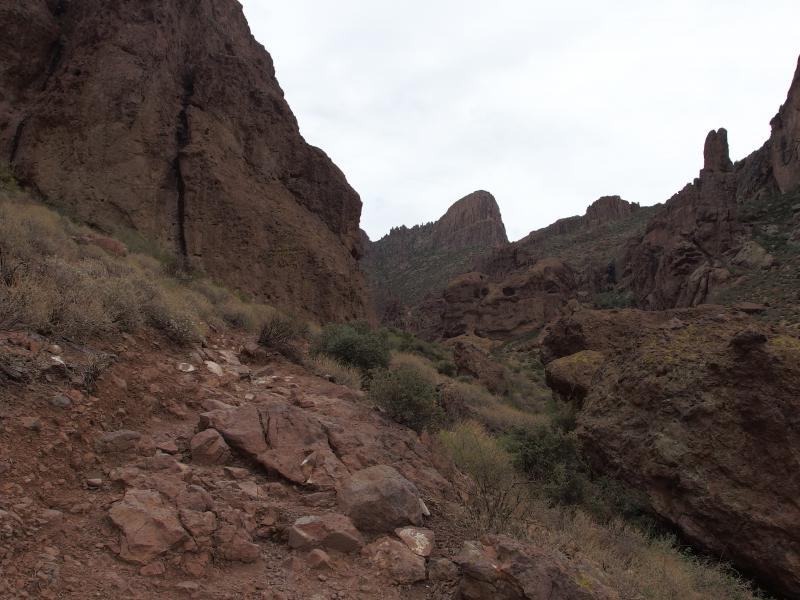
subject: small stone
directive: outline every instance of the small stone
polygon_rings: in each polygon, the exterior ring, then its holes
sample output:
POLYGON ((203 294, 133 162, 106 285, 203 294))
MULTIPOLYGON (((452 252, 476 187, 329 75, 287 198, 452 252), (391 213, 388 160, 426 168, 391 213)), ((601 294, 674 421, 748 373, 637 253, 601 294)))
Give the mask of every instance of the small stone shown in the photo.
POLYGON ((459 573, 458 566, 450 560, 445 558, 439 558, 430 560, 428 567, 428 578, 432 581, 448 581, 456 579, 459 573))
POLYGON ((139 574, 143 576, 158 576, 162 575, 167 571, 162 561, 154 561, 140 568, 139 574))
POLYGON ((434 546, 435 535, 433 531, 429 529, 416 527, 403 527, 395 530, 396 535, 402 540, 410 550, 419 556, 426 557, 430 556, 434 546))
POLYGON ((225 463, 230 454, 230 450, 224 439, 216 429, 210 428, 196 434, 190 441, 190 446, 193 462, 203 465, 212 465, 225 463))
POLYGON ((134 449, 137 443, 141 438, 141 434, 135 431, 125 430, 120 430, 103 434, 96 442, 98 452, 103 453, 113 453, 129 451, 134 449))
POLYGON ((179 363, 177 367, 179 371, 186 373, 191 373, 196 371, 198 369, 189 363, 182 362, 184 363, 179 363))
POLYGON ((54 355, 58 355, 62 354, 63 350, 59 345, 55 344, 51 344, 48 348, 48 352, 54 355))
POLYGON ((69 408, 72 404, 72 400, 64 394, 58 394, 50 399, 50 404, 58 408, 69 408))
POLYGON ((247 478, 250 474, 249 470, 244 468, 227 466, 223 468, 224 473, 232 479, 239 480, 247 478))
POLYGON ((91 489, 98 489, 102 487, 102 479, 100 478, 91 478, 86 480, 87 487, 91 489))
POLYGON ((204 362, 209 372, 219 377, 224 376, 224 371, 221 366, 217 363, 213 361, 208 360, 204 362))
POLYGON ((199 591, 200 587, 198 583, 190 581, 184 581, 176 584, 175 588, 179 590, 191 593, 199 591))
POLYGON ((327 569, 331 568, 331 558, 324 550, 318 549, 314 549, 309 554, 306 559, 309 567, 313 569, 327 569))
POLYGON ((21 420, 23 426, 28 429, 37 432, 41 431, 42 427, 42 423, 38 418, 34 417, 23 417, 21 420))
POLYGON ((172 439, 167 441, 159 442, 156 444, 156 448, 167 454, 178 454, 179 450, 176 443, 172 439))

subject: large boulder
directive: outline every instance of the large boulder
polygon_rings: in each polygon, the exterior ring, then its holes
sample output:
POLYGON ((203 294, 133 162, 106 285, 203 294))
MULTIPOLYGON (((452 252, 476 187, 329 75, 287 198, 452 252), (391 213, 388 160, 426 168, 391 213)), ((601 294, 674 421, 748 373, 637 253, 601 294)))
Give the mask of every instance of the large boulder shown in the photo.
POLYGON ((489 536, 482 542, 465 542, 460 553, 455 560, 462 568, 462 577, 459 586, 459 597, 466 600, 617 600, 620 596, 602 583, 592 568, 583 565, 577 566, 556 551, 549 551, 516 541, 504 536, 489 536))
POLYGON ((640 311, 579 311, 555 324, 545 339, 546 355, 557 356, 571 352, 601 351, 607 359, 593 378, 577 415, 578 433, 585 455, 596 469, 621 479, 647 495, 652 512, 671 524, 700 549, 733 562, 744 571, 755 574, 770 587, 793 597, 800 597, 800 473, 797 452, 800 445, 800 343, 797 333, 766 325, 744 312, 713 306, 656 313, 640 311))
POLYGON ((421 525, 423 520, 423 511, 419 493, 416 487, 392 467, 385 465, 377 465, 357 472, 344 481, 338 495, 340 505, 344 513, 350 517, 360 530, 376 532, 392 532, 395 528, 407 525, 421 525))
POLYGON ((180 521, 174 508, 163 501, 159 493, 151 490, 129 489, 121 500, 113 504, 109 512, 109 516, 114 524, 121 530, 120 555, 124 560, 139 564, 145 564, 171 549, 187 538, 187 534, 180 521))

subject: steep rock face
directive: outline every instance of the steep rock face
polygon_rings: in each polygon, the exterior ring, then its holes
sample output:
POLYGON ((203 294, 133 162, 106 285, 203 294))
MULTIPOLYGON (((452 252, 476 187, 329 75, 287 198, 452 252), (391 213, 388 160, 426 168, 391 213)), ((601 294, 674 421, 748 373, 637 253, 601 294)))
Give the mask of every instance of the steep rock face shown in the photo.
POLYGON ((251 36, 240 5, 232 0, 110 2, 103 0, 75 0, 65 3, 34 0, 25 3, 1 2, 0 14, 11 27, 1 43, 0 142, 17 176, 55 204, 102 230, 132 229, 174 251, 189 266, 202 269, 231 286, 280 305, 290 305, 324 318, 342 319, 366 315, 365 296, 356 261, 360 253, 359 221, 361 202, 344 177, 322 151, 305 143, 277 82, 270 56, 251 36))
POLYGON ((476 191, 453 204, 441 219, 434 223, 431 229, 431 246, 456 250, 477 247, 495 248, 507 244, 508 240, 498 205, 494 197, 486 191, 476 191))
POLYGON ((770 141, 771 157, 775 178, 780 189, 785 193, 793 191, 800 186, 800 57, 796 72, 785 103, 771 122, 772 131, 770 141))
POLYGON ((794 598, 800 597, 800 509, 796 500, 800 491, 800 472, 796 450, 800 445, 800 339, 784 330, 770 327, 743 313, 710 305, 661 312, 580 310, 557 321, 544 340, 546 360, 573 356, 572 363, 593 350, 592 377, 583 377, 584 371, 563 369, 565 358, 551 362, 547 370, 559 370, 561 391, 583 388, 582 407, 577 413, 578 433, 585 453, 596 468, 620 478, 646 493, 653 511, 679 529, 686 538, 704 550, 731 561, 745 571, 756 575, 767 585, 794 598))
POLYGON ((541 260, 531 267, 501 278, 491 278, 485 274, 474 272, 465 274, 451 281, 443 294, 444 303, 441 318, 443 338, 451 338, 466 334, 495 339, 506 339, 535 330, 551 319, 558 315, 560 307, 564 304, 575 287, 575 276, 571 268, 560 259, 550 258, 541 260))
POLYGON ((705 147, 705 165, 698 178, 669 200, 663 209, 648 224, 645 234, 631 245, 624 260, 631 288, 639 306, 651 309, 662 309, 678 306, 694 306, 705 300, 716 278, 725 277, 719 258, 736 247, 745 232, 737 217, 737 200, 738 178, 736 173, 726 168, 730 161, 727 152, 727 139, 725 129, 708 134, 705 147))
MULTIPOLYGON (((704 165, 697 179, 669 200, 663 209, 651 219, 644 234, 630 242, 624 257, 625 284, 631 291, 639 307, 650 309, 696 306, 718 295, 721 289, 728 286, 732 277, 730 263, 736 264, 736 257, 745 247, 754 245, 753 237, 761 233, 750 221, 747 213, 764 213, 770 210, 768 206, 791 202, 780 198, 797 191, 800 183, 800 63, 785 102, 771 122, 772 134, 765 146, 733 165, 728 154, 727 132, 723 129, 709 132, 704 149, 704 165)), ((776 236, 767 225, 765 237, 776 236)), ((772 223, 770 227, 781 227, 782 223, 772 223)))
POLYGON ((361 264, 366 275, 371 294, 380 313, 385 314, 388 309, 403 312, 406 307, 418 304, 428 293, 440 291, 451 278, 469 270, 476 260, 508 242, 499 208, 493 196, 486 191, 476 191, 453 204, 442 218, 435 222, 408 228, 404 226, 391 229, 390 233, 376 242, 368 243, 361 264))

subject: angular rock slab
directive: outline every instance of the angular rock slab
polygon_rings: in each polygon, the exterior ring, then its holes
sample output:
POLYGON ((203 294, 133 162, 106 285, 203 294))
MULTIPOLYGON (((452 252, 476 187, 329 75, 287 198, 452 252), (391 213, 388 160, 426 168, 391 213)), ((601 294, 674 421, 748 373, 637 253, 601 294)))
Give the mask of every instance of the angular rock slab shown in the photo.
POLYGON ((417 488, 394 468, 386 465, 377 465, 356 472, 343 483, 338 495, 339 503, 344 513, 350 517, 359 529, 366 531, 383 532, 392 532, 395 528, 407 525, 421 525, 423 521, 422 506, 417 488))
POLYGON ((435 535, 433 531, 429 529, 417 527, 403 527, 395 530, 395 533, 406 546, 413 552, 419 556, 426 557, 430 556, 434 547, 435 535))
POLYGON ((363 549, 362 553, 381 571, 387 574, 396 584, 409 584, 426 579, 425 559, 415 554, 404 543, 388 537, 381 537, 363 549))
POLYGON ((228 446, 219 432, 212 428, 210 428, 200 432, 193 436, 190 442, 190 446, 193 462, 202 465, 213 465, 222 464, 227 461, 230 451, 228 446))
POLYGON ((288 543, 290 547, 298 549, 319 548, 334 550, 347 553, 360 549, 364 544, 364 540, 349 518, 340 514, 327 514, 320 516, 308 516, 297 519, 289 531, 288 543))
POLYGON ((109 515, 113 523, 122 530, 120 557, 124 560, 138 564, 146 564, 186 539, 187 535, 178 518, 175 510, 164 502, 158 492, 147 490, 129 489, 123 499, 113 504, 109 511, 109 515))
POLYGON ((298 407, 277 400, 258 406, 247 406, 216 410, 201 415, 201 428, 215 428, 230 446, 254 459, 269 471, 274 472, 295 483, 313 485, 322 488, 333 488, 337 480, 348 476, 348 471, 331 448, 325 427, 313 414, 298 407))

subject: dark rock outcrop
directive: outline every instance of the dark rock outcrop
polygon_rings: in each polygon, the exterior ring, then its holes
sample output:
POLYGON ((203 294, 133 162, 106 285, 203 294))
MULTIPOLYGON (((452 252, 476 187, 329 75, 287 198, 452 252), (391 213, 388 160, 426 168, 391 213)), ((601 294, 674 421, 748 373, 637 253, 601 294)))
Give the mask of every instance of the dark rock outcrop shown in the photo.
POLYGON ((393 228, 388 235, 375 242, 367 243, 361 264, 366 276, 371 295, 379 312, 390 322, 401 321, 406 308, 418 304, 426 295, 440 291, 452 277, 468 271, 479 258, 508 243, 505 229, 498 205, 490 192, 476 191, 455 202, 438 221, 408 228, 404 226, 393 228))
POLYGON ((535 330, 559 314, 559 310, 575 287, 575 276, 571 268, 558 258, 542 259, 532 266, 501 278, 493 278, 481 273, 468 273, 452 280, 443 293, 443 309, 441 314, 442 336, 448 338, 468 334, 495 339, 506 339, 535 330))
POLYGON ((778 113, 771 121, 771 133, 770 144, 772 168, 777 183, 781 191, 785 193, 796 190, 800 184, 800 59, 786 101, 781 107, 778 113))
POLYGON ((230 286, 276 304, 298 308, 328 320, 361 317, 368 313, 363 285, 356 261, 361 251, 359 228, 361 201, 341 172, 322 151, 307 144, 276 80, 271 57, 251 35, 240 4, 232 0, 109 2, 101 0, 74 0, 67 2, 0 2, 4 33, 0 48, 0 144, 17 177, 51 202, 100 230, 119 233, 130 229, 172 251, 184 265, 205 271, 230 286))
MULTIPOLYGON (((800 597, 800 509, 796 500, 800 491, 800 470, 796 450, 800 444, 800 339, 785 330, 765 325, 742 312, 709 305, 696 308, 658 312, 580 310, 559 320, 550 330, 544 342, 549 371, 583 389, 582 408, 577 412, 578 434, 585 454, 596 469, 621 479, 647 495, 652 511, 676 527, 695 546, 732 562, 746 572, 757 576, 764 584, 793 598, 800 597), (594 364, 590 378, 564 368, 566 363, 579 364, 591 352, 605 359, 594 364)), ((556 389, 568 397, 570 390, 559 384, 556 389)))
MULTIPOLYGON (((728 152, 727 132, 723 129, 709 132, 704 149, 704 165, 697 178, 667 202, 662 210, 651 219, 644 234, 630 241, 623 262, 623 283, 632 293, 638 306, 649 309, 695 306, 719 295, 720 290, 730 287, 734 276, 728 264, 741 265, 750 269, 766 269, 773 265, 772 257, 752 238, 759 232, 750 213, 760 216, 773 210, 768 205, 781 205, 781 195, 796 192, 800 183, 800 64, 785 102, 771 122, 772 134, 764 146, 736 164, 732 164, 728 152), (754 250, 762 257, 753 265, 740 261, 742 253, 749 255, 754 250)), ((770 223, 766 229, 780 227, 784 224, 770 223)), ((777 213, 778 220, 785 218, 777 213)))

